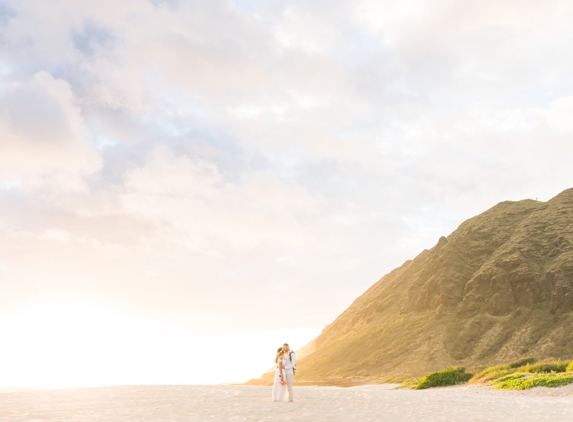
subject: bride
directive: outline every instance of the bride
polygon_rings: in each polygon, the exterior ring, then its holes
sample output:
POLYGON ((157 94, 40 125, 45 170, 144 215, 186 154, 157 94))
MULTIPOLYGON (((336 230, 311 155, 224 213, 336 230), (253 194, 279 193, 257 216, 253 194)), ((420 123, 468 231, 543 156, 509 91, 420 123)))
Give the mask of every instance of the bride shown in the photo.
POLYGON ((283 401, 285 395, 286 385, 286 378, 284 368, 284 363, 285 355, 282 347, 277 350, 277 354, 275 358, 276 369, 272 394, 273 401, 278 402, 283 401))

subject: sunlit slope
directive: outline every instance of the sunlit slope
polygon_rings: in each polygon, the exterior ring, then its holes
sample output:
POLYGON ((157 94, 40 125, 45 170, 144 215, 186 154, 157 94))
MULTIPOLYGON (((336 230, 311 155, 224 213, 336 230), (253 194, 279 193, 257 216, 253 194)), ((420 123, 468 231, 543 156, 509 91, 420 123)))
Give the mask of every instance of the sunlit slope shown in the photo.
POLYGON ((464 223, 447 238, 442 237, 435 247, 422 253, 385 276, 361 296, 315 339, 314 352, 299 360, 297 380, 336 382, 352 377, 373 380, 418 375, 450 365, 469 366, 509 361, 525 356, 573 358, 573 257, 573 189, 568 189, 546 203, 530 200, 503 202, 464 223))

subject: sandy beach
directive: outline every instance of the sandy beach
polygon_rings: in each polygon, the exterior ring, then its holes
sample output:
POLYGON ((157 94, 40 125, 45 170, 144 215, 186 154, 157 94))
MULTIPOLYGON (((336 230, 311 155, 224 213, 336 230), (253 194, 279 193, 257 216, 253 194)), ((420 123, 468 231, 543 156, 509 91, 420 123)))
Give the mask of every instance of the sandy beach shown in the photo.
POLYGON ((243 386, 134 386, 10 393, 0 393, 0 420, 8 422, 55 421, 244 421, 329 421, 335 422, 360 421, 447 421, 451 422, 492 421, 573 421, 573 386, 554 389, 540 388, 522 392, 493 391, 486 387, 461 386, 418 391, 394 389, 394 385, 374 385, 350 388, 297 387, 295 403, 273 403, 270 398, 270 388, 243 386))

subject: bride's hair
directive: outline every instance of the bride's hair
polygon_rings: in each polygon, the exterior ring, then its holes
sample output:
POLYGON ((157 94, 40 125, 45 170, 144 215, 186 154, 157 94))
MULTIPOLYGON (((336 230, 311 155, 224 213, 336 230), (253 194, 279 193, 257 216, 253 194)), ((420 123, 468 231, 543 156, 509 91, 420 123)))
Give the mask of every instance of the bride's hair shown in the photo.
POLYGON ((277 349, 277 354, 275 358, 275 363, 279 362, 278 361, 278 359, 283 353, 283 348, 281 347, 277 349))

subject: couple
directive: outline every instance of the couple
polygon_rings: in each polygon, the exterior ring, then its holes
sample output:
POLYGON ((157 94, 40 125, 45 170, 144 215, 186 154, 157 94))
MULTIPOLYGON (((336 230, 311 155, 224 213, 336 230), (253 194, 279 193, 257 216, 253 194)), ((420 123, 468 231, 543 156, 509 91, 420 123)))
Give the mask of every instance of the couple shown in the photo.
POLYGON ((284 401, 285 389, 288 389, 288 401, 293 403, 293 380, 296 369, 296 356, 287 343, 284 343, 282 347, 277 350, 277 354, 275 359, 276 367, 274 383, 272 393, 272 397, 275 402, 279 402, 284 401))

